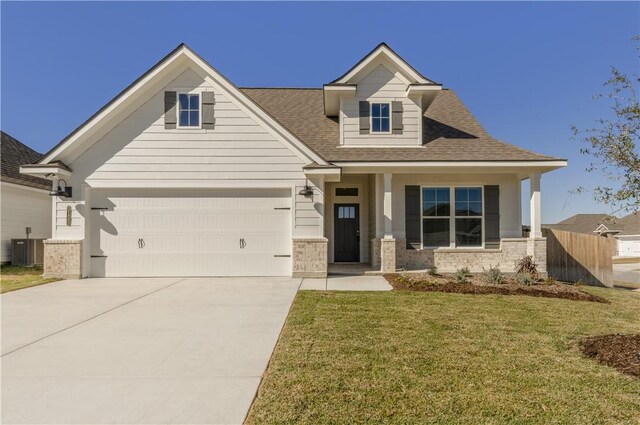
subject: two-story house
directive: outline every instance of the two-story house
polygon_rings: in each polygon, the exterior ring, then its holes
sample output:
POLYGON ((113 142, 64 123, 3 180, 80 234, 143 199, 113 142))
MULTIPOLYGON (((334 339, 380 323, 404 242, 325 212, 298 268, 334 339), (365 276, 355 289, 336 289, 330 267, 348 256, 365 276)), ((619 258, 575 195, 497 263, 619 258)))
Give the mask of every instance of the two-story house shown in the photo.
POLYGON ((45 274, 67 277, 99 276, 326 276, 329 263, 364 262, 383 272, 436 266, 444 271, 466 266, 477 272, 490 265, 512 272, 516 260, 530 254, 545 271, 545 243, 540 230, 540 175, 567 165, 565 160, 534 153, 492 138, 452 91, 420 74, 385 44, 381 44, 339 78, 317 89, 277 88, 238 88, 183 43, 32 165, 24 165, 21 172, 50 178, 56 191, 53 236, 45 245, 45 274), (530 179, 531 235, 523 239, 521 231, 521 180, 530 179))

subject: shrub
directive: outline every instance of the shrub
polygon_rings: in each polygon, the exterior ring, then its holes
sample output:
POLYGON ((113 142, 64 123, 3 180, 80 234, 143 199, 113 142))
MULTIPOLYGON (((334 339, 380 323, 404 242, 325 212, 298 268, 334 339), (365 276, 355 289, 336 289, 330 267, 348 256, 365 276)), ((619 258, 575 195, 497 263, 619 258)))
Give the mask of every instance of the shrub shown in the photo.
POLYGON ((487 283, 494 284, 503 284, 504 282, 504 276, 498 267, 490 267, 489 269, 484 271, 484 277, 487 283))
POLYGON ((455 279, 457 283, 464 284, 468 283, 468 277, 470 276, 470 272, 468 268, 467 267, 463 267, 463 268, 457 270, 455 274, 455 279))
POLYGON ((548 277, 544 279, 543 283, 546 285, 552 285, 556 283, 556 280, 553 278, 549 276, 548 277))
POLYGON ((428 269, 428 274, 432 276, 438 276, 438 270, 436 266, 433 266, 428 269))
POLYGON ((526 273, 520 273, 516 274, 516 280, 519 284, 527 286, 533 285, 537 282, 536 281, 530 274, 526 273))
POLYGON ((539 276, 536 264, 533 260, 532 256, 526 256, 519 260, 516 264, 516 274, 528 274, 532 279, 537 280, 539 276))

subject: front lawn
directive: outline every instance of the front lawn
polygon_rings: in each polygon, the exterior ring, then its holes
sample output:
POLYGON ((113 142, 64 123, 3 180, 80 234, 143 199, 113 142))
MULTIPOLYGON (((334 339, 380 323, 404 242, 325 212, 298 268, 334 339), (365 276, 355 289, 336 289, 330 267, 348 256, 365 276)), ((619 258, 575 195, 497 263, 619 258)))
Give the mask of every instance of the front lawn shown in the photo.
POLYGON ((589 292, 610 300, 611 304, 523 296, 475 295, 428 292, 398 291, 374 293, 299 291, 248 418, 248 423, 407 423, 513 423, 517 424, 542 423, 590 424, 595 423, 640 423, 640 379, 625 375, 581 354, 577 345, 582 337, 617 333, 640 334, 640 294, 610 289, 588 288, 589 292))
POLYGON ((31 267, 6 265, 0 267, 0 293, 3 293, 15 290, 57 281, 60 279, 50 278, 46 279, 42 278, 43 270, 42 266, 37 266, 31 267))

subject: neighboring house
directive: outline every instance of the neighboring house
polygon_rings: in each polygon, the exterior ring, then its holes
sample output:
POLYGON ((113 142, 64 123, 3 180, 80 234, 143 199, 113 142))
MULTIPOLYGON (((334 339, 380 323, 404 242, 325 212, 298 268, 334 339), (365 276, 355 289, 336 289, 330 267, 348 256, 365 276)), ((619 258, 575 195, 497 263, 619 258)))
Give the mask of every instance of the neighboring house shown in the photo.
POLYGON ((617 218, 607 214, 577 214, 562 221, 556 224, 542 224, 543 228, 554 229, 587 234, 596 234, 603 237, 612 237, 616 239, 616 245, 614 255, 635 257, 633 256, 640 256, 640 213, 633 213, 621 218, 617 218))
POLYGON ((531 254, 544 272, 546 251, 540 225, 540 175, 567 165, 565 160, 534 153, 494 139, 478 123, 454 92, 420 74, 386 45, 382 43, 339 78, 317 89, 285 88, 238 88, 183 43, 32 165, 22 167, 23 172, 33 175, 53 175, 64 180, 59 189, 72 188, 71 196, 56 197, 54 238, 46 244, 45 274, 63 276, 326 276, 329 262, 362 262, 384 272, 435 266, 445 271, 467 266, 476 271, 494 264, 511 272, 517 259, 531 254), (522 238, 520 193, 522 179, 530 179, 531 238, 522 238))
POLYGON ((1 232, 0 260, 3 264, 11 262, 11 240, 26 238, 26 227, 31 227, 29 238, 36 239, 51 238, 52 220, 51 214, 52 208, 52 201, 49 195, 51 188, 51 181, 19 173, 20 165, 33 163, 39 159, 42 155, 28 147, 4 132, 1 132, 0 151, 1 164, 0 171, 0 199, 1 209, 0 214, 1 232))

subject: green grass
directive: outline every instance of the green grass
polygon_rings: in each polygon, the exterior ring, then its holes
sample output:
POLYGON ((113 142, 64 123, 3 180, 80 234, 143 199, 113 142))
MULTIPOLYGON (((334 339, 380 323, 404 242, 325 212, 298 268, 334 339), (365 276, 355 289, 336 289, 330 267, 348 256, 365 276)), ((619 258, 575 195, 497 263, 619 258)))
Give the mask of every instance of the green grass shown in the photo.
POLYGON ((43 272, 42 266, 27 267, 23 266, 14 266, 9 265, 0 267, 0 293, 3 293, 15 290, 22 289, 52 282, 60 280, 59 279, 51 278, 46 279, 41 276, 43 272))
POLYGON ((640 423, 640 381, 582 356, 576 347, 577 338, 590 335, 640 332, 640 294, 611 289, 587 288, 590 292, 611 300, 610 304, 518 296, 470 295, 412 292, 365 293, 300 291, 297 296, 248 418, 248 423, 307 423, 488 424, 563 424, 640 423))

